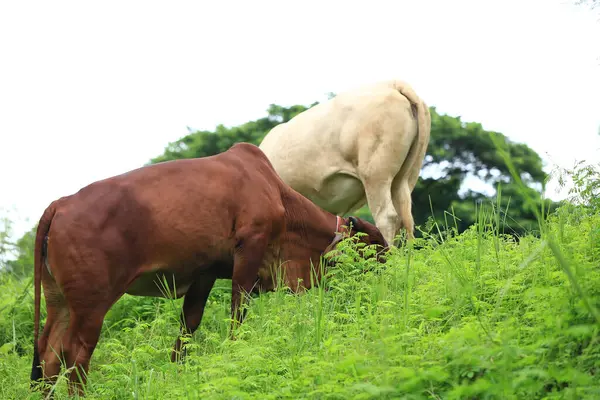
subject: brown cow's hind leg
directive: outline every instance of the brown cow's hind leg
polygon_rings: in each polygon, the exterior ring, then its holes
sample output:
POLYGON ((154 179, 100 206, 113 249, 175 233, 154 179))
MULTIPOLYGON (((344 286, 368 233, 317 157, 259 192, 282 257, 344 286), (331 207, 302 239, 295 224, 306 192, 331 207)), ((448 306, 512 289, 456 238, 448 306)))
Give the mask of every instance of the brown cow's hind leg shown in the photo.
MULTIPOLYGON (((200 324, 202 319, 207 299, 214 284, 216 279, 215 275, 208 274, 200 277, 191 286, 185 296, 184 300, 183 309, 181 315, 181 326, 180 335, 187 334, 192 334, 196 331, 200 324)), ((177 337, 171 356, 171 361, 176 362, 181 351, 182 345, 181 337, 177 337)), ((181 355, 180 360, 184 359, 187 353, 187 350, 184 346, 181 355)))
POLYGON ((70 374, 69 387, 69 394, 73 394, 76 390, 80 396, 83 395, 83 388, 87 381, 87 375, 90 359, 95 348, 99 338, 104 317, 107 310, 104 308, 97 308, 93 310, 71 310, 71 316, 69 326, 65 336, 66 342, 69 346, 66 350, 67 362, 66 367, 73 368, 70 374))
MULTIPOLYGON (((46 301, 47 316, 45 324, 37 343, 37 352, 34 356, 31 377, 31 381, 40 381, 51 386, 55 384, 58 375, 61 369, 61 360, 64 361, 63 350, 63 337, 69 322, 69 313, 66 302, 63 296, 60 292, 55 282, 49 275, 44 275, 43 280, 44 294, 46 301)), ((43 389, 44 397, 46 397, 50 388, 43 389)))
MULTIPOLYGON (((91 357, 99 339, 104 318, 110 308, 124 292, 125 287, 115 288, 108 279, 109 274, 105 271, 110 271, 111 267, 103 259, 100 255, 91 254, 86 257, 90 260, 78 268, 90 272, 85 278, 86 285, 85 290, 81 290, 80 280, 75 285, 72 281, 66 282, 61 286, 65 289, 65 297, 68 303, 70 316, 68 328, 65 333, 63 343, 66 359, 66 368, 71 369, 69 379, 69 394, 77 393, 82 396, 87 380, 87 374, 91 357)), ((129 280, 125 278, 120 281, 124 287, 129 280)))

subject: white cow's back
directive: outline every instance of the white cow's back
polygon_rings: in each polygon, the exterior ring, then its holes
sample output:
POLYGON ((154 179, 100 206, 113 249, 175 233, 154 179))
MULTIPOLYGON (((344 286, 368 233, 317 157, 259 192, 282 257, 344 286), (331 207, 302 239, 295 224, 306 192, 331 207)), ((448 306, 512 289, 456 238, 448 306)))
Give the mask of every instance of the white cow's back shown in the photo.
MULTIPOLYGON (((404 163, 411 145, 417 143, 418 121, 410 102, 424 105, 411 88, 405 82, 392 80, 363 86, 340 94, 301 113, 290 120, 273 128, 266 136, 259 147, 267 156, 282 179, 293 188, 320 206, 336 214, 348 213, 365 204, 366 200, 364 185, 366 176, 373 175, 368 169, 380 168, 372 157, 379 157, 392 174, 415 175, 409 170, 413 167, 404 163)), ((416 168, 420 170, 425 148, 417 156, 416 168)), ((430 139, 427 129, 426 142, 430 139)), ((415 186, 411 181, 410 190, 415 186)))

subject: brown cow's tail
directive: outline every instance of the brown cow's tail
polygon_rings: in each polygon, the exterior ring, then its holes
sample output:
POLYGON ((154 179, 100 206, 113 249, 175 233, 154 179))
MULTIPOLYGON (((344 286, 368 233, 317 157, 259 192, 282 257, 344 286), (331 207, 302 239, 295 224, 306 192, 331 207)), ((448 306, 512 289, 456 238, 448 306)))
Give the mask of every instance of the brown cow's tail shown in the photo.
POLYGON ((416 107, 417 111, 417 124, 418 128, 417 139, 412 145, 407 156, 406 163, 406 173, 410 174, 408 181, 410 189, 414 189, 422 166, 414 164, 418 163, 422 163, 425 155, 430 138, 431 120, 429 109, 425 102, 420 99, 412 88, 407 83, 400 80, 393 80, 392 87, 409 100, 410 103, 416 107))
POLYGON ((55 203, 52 203, 44 212, 38 224, 35 241, 34 258, 34 354, 31 375, 31 381, 39 381, 42 377, 42 372, 40 366, 40 356, 38 348, 39 329, 40 317, 41 289, 41 284, 42 270, 46 253, 45 239, 48 234, 50 227, 52 221, 56 210, 55 203))

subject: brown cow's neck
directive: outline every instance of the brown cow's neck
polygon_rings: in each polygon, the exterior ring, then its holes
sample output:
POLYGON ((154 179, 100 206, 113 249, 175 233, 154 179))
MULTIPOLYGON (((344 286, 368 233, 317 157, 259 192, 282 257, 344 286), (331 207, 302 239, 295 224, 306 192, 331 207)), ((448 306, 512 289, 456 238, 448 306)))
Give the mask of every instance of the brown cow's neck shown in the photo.
POLYGON ((330 244, 334 237, 337 229, 340 229, 340 225, 344 223, 343 219, 338 220, 337 216, 319 207, 305 197, 294 191, 282 189, 282 200, 286 209, 287 232, 302 243, 295 243, 304 247, 322 251, 330 244))
MULTIPOLYGON (((297 192, 283 185, 281 189, 281 197, 285 210, 286 229, 280 240, 280 260, 285 263, 285 278, 289 287, 294 291, 299 290, 299 285, 307 289, 312 286, 313 278, 313 272, 316 273, 315 279, 320 279, 323 275, 325 265, 321 263, 323 253, 329 248, 335 237, 335 233, 338 223, 337 216, 322 209, 297 192)), ((340 224, 345 224, 343 218, 340 224)))

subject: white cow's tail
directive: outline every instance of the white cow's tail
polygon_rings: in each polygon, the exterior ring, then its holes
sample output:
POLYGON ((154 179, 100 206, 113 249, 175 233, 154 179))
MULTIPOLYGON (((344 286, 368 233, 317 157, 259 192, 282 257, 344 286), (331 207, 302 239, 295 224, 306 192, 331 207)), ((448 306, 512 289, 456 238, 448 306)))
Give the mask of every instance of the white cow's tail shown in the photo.
POLYGON ((417 140, 412 145, 406 158, 405 165, 402 169, 409 174, 408 181, 411 192, 416 184, 422 165, 430 138, 431 120, 429 109, 425 102, 420 99, 410 85, 403 81, 399 80, 391 81, 392 87, 409 100, 409 102, 415 106, 417 110, 417 140))

